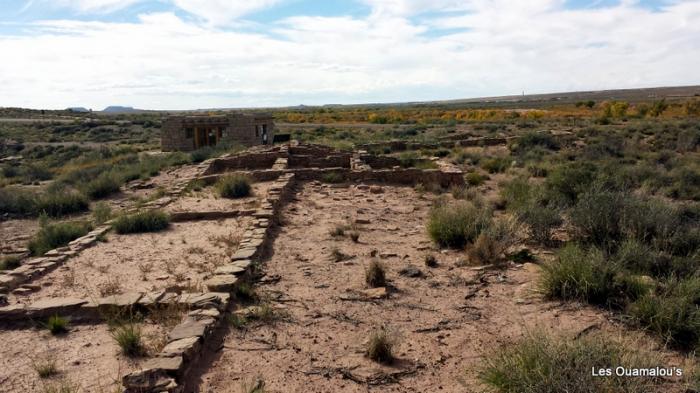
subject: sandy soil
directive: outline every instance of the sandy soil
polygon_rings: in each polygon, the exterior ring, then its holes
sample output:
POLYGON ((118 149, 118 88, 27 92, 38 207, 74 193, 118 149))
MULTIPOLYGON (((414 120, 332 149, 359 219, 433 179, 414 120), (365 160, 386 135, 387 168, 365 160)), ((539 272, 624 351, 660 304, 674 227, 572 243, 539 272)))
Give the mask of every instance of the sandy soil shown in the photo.
POLYGON ((172 203, 167 206, 166 210, 171 212, 188 211, 192 212, 213 211, 228 211, 240 209, 244 210, 255 209, 261 198, 267 195, 269 189, 275 183, 271 182, 262 182, 252 184, 252 195, 248 197, 233 199, 219 197, 215 192, 214 187, 208 187, 197 192, 193 192, 187 195, 182 196, 172 203))
MULTIPOLYGON (((85 326, 73 326, 67 334, 55 337, 45 330, 18 330, 0 331, 0 372, 0 391, 7 393, 25 393, 44 392, 46 387, 59 385, 63 382, 82 388, 81 392, 102 393, 114 393, 120 385, 122 376, 139 368, 139 364, 148 358, 132 360, 123 356, 110 334, 107 325, 87 325, 85 326), (59 373, 49 378, 40 379, 33 365, 45 362, 50 359, 55 360, 59 373)), ((141 329, 147 343, 157 341, 166 334, 162 328, 152 324, 144 324, 141 329)))
POLYGON ((0 257, 5 254, 11 254, 22 249, 26 249, 29 240, 39 229, 39 224, 38 220, 22 219, 16 219, 14 220, 0 221, 0 257))
MULTIPOLYGON (((198 378, 199 392, 239 393, 242 385, 260 378, 265 381, 265 392, 435 392, 482 391, 476 376, 482 356, 500 345, 512 343, 523 335, 540 329, 572 337, 581 332, 602 330, 612 337, 630 334, 626 330, 608 320, 609 315, 590 307, 543 302, 534 292, 539 267, 530 264, 501 271, 485 271, 469 267, 456 267, 456 261, 465 255, 461 252, 438 252, 427 249, 430 244, 424 228, 430 201, 419 197, 412 189, 384 187, 384 194, 374 194, 354 188, 346 189, 306 184, 298 195, 297 201, 287 207, 283 214, 285 224, 274 244, 271 258, 264 265, 265 275, 257 290, 270 297, 274 306, 285 309, 290 319, 271 325, 251 325, 245 330, 232 330, 225 336, 223 349, 214 356, 211 367, 198 378), (366 289, 364 274, 374 252, 387 268, 391 294, 388 299, 357 301, 356 292, 366 289), (395 353, 399 359, 391 366, 383 366, 364 358, 365 343, 371 331, 382 327, 388 329, 396 339, 395 353), (358 217, 369 219, 370 223, 361 226, 359 243, 331 237, 329 231, 337 225, 358 217), (422 277, 408 278, 399 273, 411 264, 422 272, 422 277), (427 268, 423 262, 427 252, 432 252, 440 262, 437 268, 427 268), (334 262, 330 256, 334 248, 349 256, 344 262, 334 262), (378 385, 370 386, 352 381, 348 376, 361 381, 374 380, 378 385), (388 382, 394 374, 396 383, 388 382)), ((664 364, 679 364, 679 358, 668 358, 664 364)))
POLYGON ((26 296, 12 296, 11 302, 30 303, 40 298, 53 297, 72 297, 95 298, 106 294, 110 291, 153 291, 168 288, 179 288, 188 291, 199 291, 204 278, 236 251, 238 241, 250 223, 251 217, 243 217, 234 219, 179 223, 172 224, 170 229, 159 233, 122 235, 111 233, 107 236, 107 240, 83 251, 77 256, 68 260, 64 266, 33 282, 42 287, 39 291, 26 296))

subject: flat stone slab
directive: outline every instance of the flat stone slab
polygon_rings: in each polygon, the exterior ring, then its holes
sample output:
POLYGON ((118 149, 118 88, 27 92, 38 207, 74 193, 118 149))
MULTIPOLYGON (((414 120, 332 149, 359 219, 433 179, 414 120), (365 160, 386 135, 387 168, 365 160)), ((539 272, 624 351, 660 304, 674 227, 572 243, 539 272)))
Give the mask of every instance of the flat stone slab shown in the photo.
POLYGON ((182 356, 175 356, 171 357, 159 357, 150 359, 143 364, 143 369, 158 370, 164 371, 167 375, 175 376, 183 367, 184 361, 182 356))
POLYGON ((159 356, 164 357, 172 357, 181 356, 190 359, 198 352, 201 345, 201 339, 198 337, 190 337, 170 342, 160 352, 159 356))
POLYGON ((27 310, 33 314, 38 314, 42 316, 57 314, 60 314, 73 309, 76 309, 85 304, 88 303, 88 300, 75 298, 48 298, 39 300, 27 307, 27 310))
POLYGON ((128 293, 108 296, 98 299, 96 303, 98 307, 131 307, 138 303, 143 296, 143 294, 138 292, 132 292, 128 293))
POLYGON ((190 320, 176 326, 169 334, 169 342, 195 337, 205 337, 215 322, 215 319, 203 319, 198 321, 190 320))
POLYGON ((232 274, 222 274, 220 275, 216 275, 204 281, 204 285, 211 291, 222 292, 229 292, 233 291, 238 282, 238 278, 232 274))
POLYGON ((215 274, 220 275, 218 274, 225 275, 234 275, 238 276, 242 275, 247 272, 247 269, 236 265, 232 263, 231 264, 227 264, 219 267, 215 270, 215 274))
POLYGON ((242 259, 244 260, 239 260, 235 261, 230 264, 229 265, 241 268, 247 270, 249 270, 252 266, 252 261, 249 259, 242 259))
POLYGON ((138 301, 138 304, 142 306, 149 307, 157 305, 160 300, 166 295, 166 291, 161 291, 157 292, 153 292, 144 294, 138 301))
POLYGON ((236 261, 241 260, 250 259, 255 256, 257 252, 257 248, 245 248, 238 250, 231 258, 232 261, 236 261))

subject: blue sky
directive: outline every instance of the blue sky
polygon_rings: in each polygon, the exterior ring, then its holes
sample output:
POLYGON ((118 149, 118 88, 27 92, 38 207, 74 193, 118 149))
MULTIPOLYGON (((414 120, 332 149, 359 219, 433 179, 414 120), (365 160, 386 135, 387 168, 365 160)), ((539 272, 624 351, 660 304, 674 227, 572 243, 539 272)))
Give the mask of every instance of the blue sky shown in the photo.
POLYGON ((700 0, 677 1, 631 0, 531 0, 520 2, 499 0, 105 0, 5 0, 0 3, 0 95, 0 105, 45 108, 84 106, 98 109, 107 105, 128 105, 150 109, 178 109, 273 106, 309 104, 415 101, 540 92, 696 84, 700 83, 700 7, 700 0))

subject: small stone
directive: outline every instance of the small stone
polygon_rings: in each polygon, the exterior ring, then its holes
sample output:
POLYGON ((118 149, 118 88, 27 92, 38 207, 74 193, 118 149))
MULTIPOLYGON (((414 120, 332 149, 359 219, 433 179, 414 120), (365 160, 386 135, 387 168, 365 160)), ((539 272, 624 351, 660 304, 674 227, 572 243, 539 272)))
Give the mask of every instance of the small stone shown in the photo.
POLYGON ((369 189, 370 193, 376 194, 383 193, 384 191, 382 187, 378 186, 374 185, 376 186, 371 186, 369 189))
POLYGON ((365 298, 370 299, 379 299, 386 298, 388 294, 387 289, 386 287, 380 287, 378 288, 373 288, 360 291, 360 292, 365 298))
POLYGON ((232 256, 231 260, 234 261, 249 259, 250 259, 255 256, 257 252, 257 248, 242 248, 244 249, 240 249, 232 256))
POLYGON ((219 267, 215 270, 215 274, 232 275, 240 276, 246 273, 247 269, 241 267, 234 264, 228 264, 219 267))
POLYGON ((415 266, 411 265, 409 265, 399 270, 399 274, 406 277, 417 278, 423 277, 423 273, 420 269, 415 266))
POLYGON ((383 252, 379 254, 380 258, 386 259, 387 258, 397 257, 398 255, 397 253, 389 252, 383 252))

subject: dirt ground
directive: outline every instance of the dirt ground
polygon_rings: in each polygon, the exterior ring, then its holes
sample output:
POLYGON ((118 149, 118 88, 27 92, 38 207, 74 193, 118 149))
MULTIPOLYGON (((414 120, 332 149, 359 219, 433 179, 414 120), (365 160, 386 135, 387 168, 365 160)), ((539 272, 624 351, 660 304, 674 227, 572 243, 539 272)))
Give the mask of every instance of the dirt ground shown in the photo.
POLYGON ((213 187, 207 187, 199 191, 194 191, 187 195, 182 196, 172 203, 165 209, 170 212, 176 212, 185 211, 192 212, 215 211, 225 211, 254 209, 259 205, 261 197, 267 195, 269 188, 273 186, 273 182, 260 182, 251 184, 252 193, 249 197, 232 199, 217 196, 213 187))
POLYGON ((11 296, 10 303, 31 303, 41 298, 60 297, 98 298, 112 293, 140 291, 144 292, 178 288, 187 291, 199 291, 204 278, 236 251, 239 240, 252 219, 248 217, 214 221, 172 223, 170 229, 156 233, 120 235, 115 233, 108 234, 106 241, 82 251, 79 255, 68 260, 65 265, 32 283, 41 286, 40 290, 27 296, 11 296))
MULTIPOLYGON (((379 195, 357 187, 344 188, 308 183, 303 185, 295 201, 284 209, 281 227, 270 257, 263 265, 265 275, 255 288, 287 317, 274 324, 252 324, 241 330, 232 327, 208 370, 198 377, 199 393, 239 393, 244 385, 263 379, 266 392, 459 392, 484 390, 476 378, 483 356, 499 346, 512 343, 524 335, 540 330, 570 337, 590 331, 604 331, 610 337, 630 336, 630 332, 609 319, 609 315, 591 307, 541 301, 535 290, 539 267, 533 264, 512 267, 506 270, 490 271, 468 266, 458 268, 457 261, 464 257, 464 252, 432 250, 424 227, 432 195, 419 196, 412 188, 385 187, 379 195), (380 328, 388 330, 395 341, 396 362, 385 367, 363 356, 369 333, 380 328), (373 255, 386 266, 390 283, 388 298, 371 300, 358 294, 367 288, 363 277, 373 255), (354 243, 347 237, 332 237, 329 232, 338 225, 359 220, 360 242, 354 243), (438 267, 428 268, 423 264, 426 253, 436 255, 438 267), (342 262, 335 262, 331 255, 336 249, 346 256, 342 262), (409 266, 416 267, 409 278, 400 272, 409 266)), ((682 359, 664 352, 664 365, 680 365, 682 359)), ((665 388, 661 391, 683 391, 679 388, 665 388)))
POLYGON ((38 220, 22 219, 13 219, 15 220, 0 221, 0 257, 7 254, 14 254, 26 251, 26 248, 29 241, 39 230, 39 224, 38 220))
MULTIPOLYGON (((70 333, 59 336, 53 336, 46 330, 14 330, 0 331, 0 375, 0 390, 4 393, 33 393, 46 392, 45 388, 63 383, 82 388, 81 392, 102 393, 113 393, 120 390, 122 376, 138 369, 140 364, 147 360, 146 356, 132 361, 121 354, 106 325, 71 326, 70 333), (40 378, 33 366, 54 359, 59 373, 49 378, 40 378)), ((143 324, 142 331, 147 343, 158 341, 165 333, 161 326, 150 324, 143 324)))

